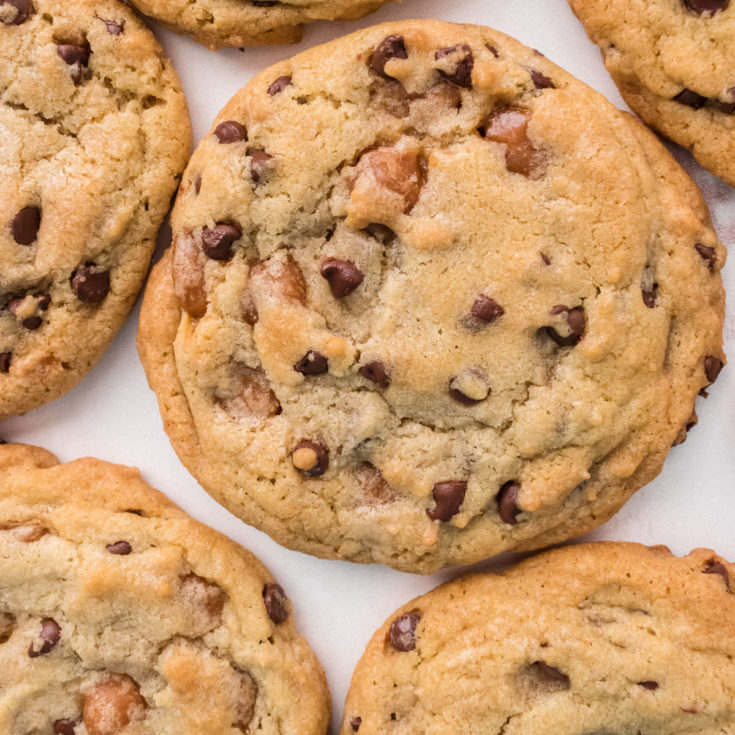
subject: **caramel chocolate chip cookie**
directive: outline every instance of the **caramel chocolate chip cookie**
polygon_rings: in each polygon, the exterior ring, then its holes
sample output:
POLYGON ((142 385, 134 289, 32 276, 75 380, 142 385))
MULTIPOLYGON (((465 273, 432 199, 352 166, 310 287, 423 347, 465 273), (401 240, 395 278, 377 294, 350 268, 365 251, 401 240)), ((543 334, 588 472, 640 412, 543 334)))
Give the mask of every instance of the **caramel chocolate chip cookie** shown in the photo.
POLYGON ((626 102, 644 121, 669 138, 692 151, 700 164, 735 187, 735 48, 732 41, 735 36, 735 3, 723 0, 570 0, 571 7, 584 25, 591 40, 600 46, 607 67, 626 102))
POLYGON ((253 556, 223 536, 190 518, 142 480, 137 470, 87 458, 62 465, 43 449, 20 445, 0 445, 0 590, 0 731, 9 735, 52 733, 59 735, 177 734, 276 733, 295 735, 324 735, 329 721, 329 700, 323 673, 312 651, 296 631, 285 592, 253 556))
POLYGON ((451 564, 472 562, 504 550, 538 548, 586 531, 610 517, 636 489, 656 476, 672 444, 685 434, 698 392, 713 382, 722 366, 723 293, 719 273, 726 257, 697 188, 649 131, 539 54, 490 29, 431 21, 404 21, 370 28, 287 60, 257 75, 223 110, 189 163, 173 214, 174 246, 152 273, 138 334, 141 355, 176 452, 205 488, 236 514, 288 546, 314 554, 426 572, 451 564))
POLYGON ((177 77, 154 37, 128 6, 115 0, 0 0, 0 157, 2 165, 0 208, 0 418, 22 413, 57 397, 75 385, 97 361, 131 310, 149 265, 157 233, 189 154, 191 135, 187 108, 177 77))
POLYGON ((340 735, 458 735, 468 733, 519 735, 630 733, 730 733, 735 726, 735 590, 729 585, 735 567, 704 548, 678 559, 664 547, 649 548, 635 544, 603 543, 570 547, 541 554, 500 575, 484 574, 465 577, 441 586, 401 608, 375 633, 354 673, 340 735))

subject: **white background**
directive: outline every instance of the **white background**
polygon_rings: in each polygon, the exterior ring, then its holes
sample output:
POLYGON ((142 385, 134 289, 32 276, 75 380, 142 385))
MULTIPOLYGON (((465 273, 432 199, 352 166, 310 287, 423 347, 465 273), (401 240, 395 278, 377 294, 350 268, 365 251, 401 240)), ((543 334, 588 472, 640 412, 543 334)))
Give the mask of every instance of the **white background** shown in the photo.
MULTIPOLYGON (((162 429, 155 397, 148 387, 134 346, 138 316, 137 308, 103 359, 75 390, 52 404, 0 425, 0 434, 7 440, 38 444, 54 452, 64 462, 84 455, 140 467, 145 478, 201 521, 215 527, 258 555, 281 583, 294 604, 298 625, 317 653, 325 669, 332 693, 335 723, 339 723, 351 673, 371 633, 398 606, 460 572, 456 568, 428 578, 401 573, 386 568, 320 560, 283 549, 261 533, 237 520, 211 499, 179 463, 162 429)), ((401 18, 422 17, 487 24, 537 49, 604 94, 619 106, 624 106, 602 64, 598 48, 590 43, 564 0, 405 0, 403 5, 390 4, 362 21, 347 23, 318 23, 307 28, 301 45, 212 52, 186 38, 153 28, 173 60, 189 101, 196 141, 203 137, 220 108, 256 71, 306 48, 373 23, 401 18)), ((638 492, 617 516, 590 537, 667 544, 678 555, 698 546, 708 546, 735 561, 735 455, 735 368, 725 368, 708 400, 698 399, 699 423, 685 444, 672 450, 660 478, 638 492)), ((702 170, 682 151, 675 152, 706 193, 719 234, 727 246, 735 243, 735 191, 702 170)), ((735 314, 730 304, 725 330, 726 348, 735 346, 735 314)), ((735 288, 732 264, 724 270, 726 287, 735 288)), ((477 566, 491 569, 497 562, 477 566)), ((161 240, 169 238, 165 228, 161 240)))

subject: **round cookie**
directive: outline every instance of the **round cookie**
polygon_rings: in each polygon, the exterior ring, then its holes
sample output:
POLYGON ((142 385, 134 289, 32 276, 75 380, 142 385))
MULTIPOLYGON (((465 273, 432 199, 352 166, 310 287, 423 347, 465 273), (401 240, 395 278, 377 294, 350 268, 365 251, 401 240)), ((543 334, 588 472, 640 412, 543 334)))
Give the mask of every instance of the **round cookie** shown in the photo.
POLYGON ((21 445, 0 446, 0 589, 0 730, 8 735, 52 732, 58 735, 128 735, 258 733, 273 735, 324 735, 328 727, 330 706, 325 680, 317 659, 293 625, 290 604, 279 585, 251 554, 210 528, 196 522, 142 480, 137 470, 87 458, 61 465, 45 450, 21 445))
POLYGON ((183 0, 182 0, 130 0, 144 14, 153 18, 172 31, 187 34, 212 49, 231 47, 288 43, 296 43, 301 40, 303 24, 319 20, 348 20, 360 18, 376 10, 390 0, 183 0))
POLYGON ((572 9, 584 25, 591 40, 600 46, 605 63, 626 102, 644 121, 675 142, 689 149, 703 166, 735 187, 735 49, 732 40, 735 35, 735 3, 722 0, 570 0, 572 9))
POLYGON ((484 574, 465 577, 441 586, 401 608, 374 634, 354 672, 340 735, 458 735, 462 733, 517 735, 636 733, 640 735, 670 735, 674 733, 721 735, 735 729, 735 593, 735 567, 704 548, 678 559, 664 547, 648 548, 637 544, 603 543, 564 548, 541 554, 500 575, 484 574))
POLYGON ((150 31, 126 4, 113 0, 0 0, 0 175, 5 193, 0 199, 0 418, 19 414, 54 399, 73 387, 98 360, 131 310, 148 269, 157 233, 190 152, 191 133, 187 107, 176 74, 150 31))
POLYGON ((187 167, 173 215, 174 247, 156 267, 146 290, 138 346, 172 443, 183 462, 210 493, 233 512, 287 546, 321 556, 382 563, 422 573, 450 564, 468 563, 508 549, 533 549, 579 534, 608 519, 634 491, 657 474, 670 447, 691 423, 696 394, 715 379, 722 365, 723 295, 719 271, 726 259, 697 188, 648 130, 543 57, 491 29, 430 21, 405 21, 367 29, 286 60, 256 76, 222 111, 187 167))

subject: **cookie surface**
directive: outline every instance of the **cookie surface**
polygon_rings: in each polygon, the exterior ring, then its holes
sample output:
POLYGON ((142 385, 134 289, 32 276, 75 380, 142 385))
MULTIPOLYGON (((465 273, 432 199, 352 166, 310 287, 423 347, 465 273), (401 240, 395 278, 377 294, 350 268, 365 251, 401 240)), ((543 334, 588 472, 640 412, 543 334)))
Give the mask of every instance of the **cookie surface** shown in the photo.
POLYGON ((46 451, 27 445, 0 446, 0 589, 0 731, 9 735, 52 732, 58 735, 126 735, 258 733, 277 735, 324 735, 329 722, 329 700, 323 673, 312 651, 296 631, 287 598, 266 570, 251 554, 213 530, 194 521, 142 480, 137 470, 86 458, 62 465, 46 451))
POLYGON ((566 548, 538 555, 501 575, 479 574, 447 583, 401 608, 375 633, 355 670, 340 734, 451 735, 471 732, 480 735, 524 735, 610 733, 653 735, 680 733, 719 735, 735 731, 735 567, 702 548, 683 558, 674 558, 665 547, 649 548, 635 544, 601 543, 566 548))
POLYGON ((55 398, 74 386, 97 361, 130 311, 149 266, 157 232, 190 151, 191 131, 186 103, 176 75, 151 33, 126 4, 112 0, 0 0, 0 172, 3 194, 0 198, 0 418, 22 413, 55 398))
POLYGON ((735 4, 728 0, 625 0, 614 2, 607 0, 570 0, 571 7, 584 25, 591 40, 600 46, 607 67, 626 102, 647 123, 675 142, 689 149, 703 166, 735 187, 735 49, 732 40, 735 35, 735 4))
POLYGON ((130 0, 144 14, 155 19, 174 32, 185 33, 211 48, 288 43, 295 43, 301 40, 303 24, 318 20, 343 20, 356 19, 375 11, 389 0, 172 0, 130 0))
POLYGON ((690 420, 697 392, 715 379, 721 366, 722 289, 719 274, 725 256, 698 190, 649 131, 543 57, 490 29, 427 20, 379 25, 302 54, 258 74, 223 110, 186 170, 173 216, 174 247, 154 270, 144 302, 138 343, 151 386, 157 392, 166 430, 181 460, 217 500, 285 545, 317 555, 381 563, 424 573, 448 564, 468 563, 508 549, 537 548, 585 531, 611 516, 632 492, 657 474, 670 447, 690 420))

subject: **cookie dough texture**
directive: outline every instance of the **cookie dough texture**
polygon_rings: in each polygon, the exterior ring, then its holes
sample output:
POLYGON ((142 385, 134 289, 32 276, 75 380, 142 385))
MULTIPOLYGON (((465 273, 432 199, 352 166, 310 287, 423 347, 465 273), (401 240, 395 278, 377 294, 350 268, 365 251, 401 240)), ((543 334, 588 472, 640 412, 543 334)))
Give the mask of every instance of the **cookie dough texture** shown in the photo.
POLYGON ((146 292, 139 334, 141 355, 175 450, 204 487, 233 512, 289 547, 315 554, 427 572, 448 564, 469 563, 505 550, 537 548, 583 532, 608 519, 633 492, 658 474, 668 451, 690 423, 697 393, 715 379, 722 365, 723 295, 719 273, 726 257, 696 186, 642 125, 540 55, 491 29, 431 21, 408 21, 377 26, 298 55, 257 75, 222 111, 187 167, 173 215, 174 246, 155 269, 146 292))
POLYGON ((704 548, 677 559, 664 547, 647 548, 636 544, 604 543, 567 548, 539 555, 500 575, 484 574, 465 577, 441 586, 398 610, 373 636, 353 675, 340 735, 410 735, 457 735, 470 732, 485 735, 587 735, 591 733, 627 733, 643 735, 699 734, 716 735, 735 732, 735 595, 730 580, 735 577, 735 567, 704 548))
POLYGON ((132 4, 145 14, 153 18, 174 32, 185 33, 211 48, 290 43, 301 41, 303 24, 319 20, 347 20, 360 18, 374 11, 390 0, 166 0, 132 0, 132 4))
POLYGON ((591 40, 600 46, 607 67, 626 102, 644 121, 669 138, 692 151, 702 165, 731 185, 735 185, 735 47, 731 41, 735 36, 735 4, 725 0, 570 0, 571 7, 584 25, 591 40))
POLYGON ((191 136, 187 107, 176 75, 150 31, 125 4, 111 0, 0 0, 0 319, 0 418, 19 414, 51 400, 73 387, 96 362, 128 315, 148 270, 157 232, 190 152, 191 136))
POLYGON ((87 458, 61 465, 45 450, 21 445, 0 446, 0 589, 0 731, 8 735, 51 732, 61 735, 129 735, 257 733, 285 735, 325 735, 329 716, 328 694, 323 674, 313 653, 294 628, 290 604, 265 568, 252 555, 215 531, 196 522, 142 480, 137 470, 87 458))

